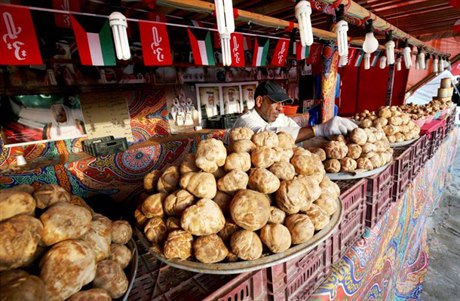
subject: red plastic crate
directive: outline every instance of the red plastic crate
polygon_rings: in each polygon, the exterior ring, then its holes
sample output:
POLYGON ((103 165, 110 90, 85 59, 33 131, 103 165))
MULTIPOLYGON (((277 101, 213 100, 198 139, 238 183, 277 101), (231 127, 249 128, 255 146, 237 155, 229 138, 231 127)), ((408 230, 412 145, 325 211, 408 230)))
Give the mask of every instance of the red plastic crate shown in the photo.
POLYGON ((341 190, 341 198, 344 212, 341 223, 340 223, 337 231, 332 236, 332 263, 336 262, 342 258, 355 241, 361 237, 365 230, 366 203, 367 181, 366 179, 359 179, 361 180, 339 181, 336 182, 339 186, 341 190))
POLYGON ((259 301, 268 300, 267 285, 267 278, 265 269, 256 272, 234 275, 215 275, 195 273, 171 267, 157 260, 156 257, 149 253, 146 247, 142 242, 134 237, 140 253, 139 260, 137 277, 129 296, 129 300, 138 301, 150 300, 163 301, 227 300, 237 301, 248 300, 259 301))
POLYGON ((306 255, 293 259, 285 263, 274 266, 267 269, 268 275, 268 288, 270 299, 275 301, 294 300, 307 300, 310 296, 328 276, 330 272, 330 262, 332 245, 330 239, 318 246, 306 255))
POLYGON ((412 166, 413 154, 412 149, 409 145, 404 147, 398 148, 394 148, 393 159, 394 159, 393 168, 393 179, 399 178, 402 175, 406 175, 407 172, 409 175, 409 179, 411 176, 412 170, 412 166))
POLYGON ((426 135, 422 135, 418 140, 411 145, 412 149, 413 156, 412 177, 413 178, 415 178, 419 172, 426 162, 425 160, 426 142, 427 137, 426 135))
POLYGON ((392 165, 390 165, 390 166, 380 173, 367 178, 367 197, 370 197, 374 199, 378 199, 391 185, 392 187, 392 178, 393 174, 392 165))
POLYGON ((366 226, 371 227, 371 228, 378 223, 380 219, 388 210, 391 206, 392 202, 392 193, 393 185, 392 185, 382 193, 379 198, 373 198, 368 196, 366 204, 366 226))
POLYGON ((365 200, 367 189, 367 183, 366 179, 360 179, 358 180, 349 180, 333 181, 339 186, 341 193, 340 198, 341 198, 343 209, 343 215, 342 222, 349 220, 349 215, 358 209, 362 205, 365 200))
POLYGON ((243 301, 250 300, 259 301, 268 300, 267 283, 267 269, 263 269, 255 272, 241 274, 210 295, 202 300, 209 301, 213 300, 222 301, 243 301))
POLYGON ((411 180, 409 171, 404 174, 400 175, 394 177, 393 196, 392 200, 394 201, 392 202, 396 202, 400 199, 407 189, 409 184, 411 180))

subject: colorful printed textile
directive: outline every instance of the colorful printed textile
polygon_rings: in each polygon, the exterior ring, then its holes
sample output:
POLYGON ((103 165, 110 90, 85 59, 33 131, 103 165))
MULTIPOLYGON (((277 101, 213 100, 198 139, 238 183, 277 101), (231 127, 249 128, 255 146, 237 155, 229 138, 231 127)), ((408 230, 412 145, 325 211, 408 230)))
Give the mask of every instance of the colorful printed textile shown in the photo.
POLYGON ((431 160, 420 171, 418 175, 411 183, 407 191, 399 201, 392 204, 391 208, 373 228, 365 232, 365 237, 359 240, 333 268, 332 274, 316 291, 309 300, 321 301, 338 300, 420 300, 424 277, 428 269, 429 255, 427 244, 426 225, 426 218, 432 214, 441 198, 449 167, 455 155, 457 136, 456 129, 448 137, 431 160))

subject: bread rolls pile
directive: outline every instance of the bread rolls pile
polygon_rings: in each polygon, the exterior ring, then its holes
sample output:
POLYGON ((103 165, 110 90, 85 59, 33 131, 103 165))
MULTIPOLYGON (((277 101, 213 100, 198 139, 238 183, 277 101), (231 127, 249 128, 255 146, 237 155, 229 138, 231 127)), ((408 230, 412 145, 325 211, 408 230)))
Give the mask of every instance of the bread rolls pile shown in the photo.
POLYGON ((0 190, 0 284, 0 300, 67 300, 109 300, 123 296, 128 287, 128 280, 123 270, 130 262, 133 253, 124 245, 131 239, 132 229, 127 221, 112 221, 103 215, 95 213, 81 198, 72 195, 58 185, 43 185, 37 190, 28 185, 20 185, 15 188, 0 190), (93 287, 85 291, 79 291, 88 285, 93 287))
POLYGON ((286 133, 261 132, 256 134, 248 128, 238 128, 231 131, 231 143, 228 150, 221 141, 214 139, 203 140, 198 145, 196 153, 186 155, 179 166, 170 166, 161 171, 153 171, 144 178, 144 187, 150 194, 135 211, 137 226, 144 230, 145 236, 152 244, 152 250, 163 254, 167 259, 196 260, 203 263, 232 262, 239 260, 255 260, 266 254, 283 252, 294 245, 306 242, 313 237, 314 233, 326 227, 330 221, 330 216, 337 211, 337 199, 341 193, 339 187, 326 176, 324 168, 319 157, 305 149, 296 147, 292 136, 286 133))
POLYGON ((310 148, 311 151, 317 153, 325 153, 322 156, 325 170, 329 173, 367 171, 381 167, 392 161, 393 150, 391 148, 388 140, 385 135, 383 130, 372 127, 366 128, 357 128, 348 134, 347 138, 341 135, 330 137, 331 141, 326 142, 322 148, 310 148))
POLYGON ((436 98, 424 105, 408 104, 402 105, 401 108, 402 111, 410 115, 413 120, 417 120, 424 117, 428 116, 433 115, 437 112, 448 109, 453 105, 451 98, 436 98))
POLYGON ((383 130, 390 143, 409 141, 418 137, 420 132, 420 127, 414 123, 409 114, 403 112, 401 108, 397 106, 388 106, 386 107, 381 107, 375 112, 370 112, 365 110, 354 117, 356 120, 360 121, 359 126, 364 129, 372 127, 372 126, 383 130))

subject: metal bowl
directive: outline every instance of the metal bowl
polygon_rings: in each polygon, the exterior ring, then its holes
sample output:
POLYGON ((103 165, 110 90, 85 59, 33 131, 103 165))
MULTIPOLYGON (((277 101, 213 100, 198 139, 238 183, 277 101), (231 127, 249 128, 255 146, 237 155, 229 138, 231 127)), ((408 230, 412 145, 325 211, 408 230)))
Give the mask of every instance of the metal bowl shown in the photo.
MULTIPOLYGON (((233 274, 249 272, 273 266, 290 260, 302 255, 306 254, 330 237, 337 228, 342 218, 343 211, 342 204, 339 198, 337 200, 338 210, 331 216, 331 220, 327 227, 319 231, 307 242, 293 246, 284 252, 276 254, 269 254, 253 261, 243 261, 228 263, 221 263, 207 264, 195 261, 185 260, 171 260, 167 259, 161 254, 153 253, 159 260, 173 267, 198 273, 213 274, 233 274)), ((150 244, 144 236, 140 233, 139 238, 143 244, 148 247, 150 244)))

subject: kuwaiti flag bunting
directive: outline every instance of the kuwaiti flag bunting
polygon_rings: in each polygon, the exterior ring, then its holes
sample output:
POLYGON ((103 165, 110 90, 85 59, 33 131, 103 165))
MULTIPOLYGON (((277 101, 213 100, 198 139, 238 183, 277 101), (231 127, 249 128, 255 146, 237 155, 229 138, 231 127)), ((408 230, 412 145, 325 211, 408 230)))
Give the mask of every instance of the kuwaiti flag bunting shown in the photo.
POLYGON ((86 30, 72 14, 71 19, 72 28, 74 32, 80 58, 81 63, 82 65, 101 66, 115 66, 116 63, 112 32, 110 28, 108 19, 101 20, 93 18, 91 20, 91 29, 86 30), (96 22, 101 21, 103 22, 96 22))
POLYGON ((240 67, 244 67, 245 65, 244 41, 244 36, 240 33, 232 33, 231 35, 230 44, 232 59, 232 61, 231 66, 240 67))
POLYGON ((170 46, 169 38, 166 25, 165 24, 148 22, 144 21, 139 21, 139 26, 142 49, 143 53, 144 65, 149 66, 158 66, 171 65, 173 62, 170 46))
POLYGON ((211 32, 207 30, 193 29, 188 28, 187 30, 192 50, 194 61, 196 65, 215 65, 215 61, 211 32))
POLYGON ((4 5, 0 5, 0 14, 2 17, 0 20, 0 35, 3 39, 0 39, 0 65, 26 65, 35 64, 39 65, 43 64, 40 52, 33 22, 29 8, 25 7, 16 7, 4 5))
POLYGON ((266 66, 267 64, 267 59, 269 47, 269 39, 267 38, 261 38, 257 37, 255 41, 253 57, 253 66, 266 66))
POLYGON ((289 39, 279 39, 275 48, 275 50, 272 57, 271 65, 280 67, 285 65, 289 49, 289 45, 290 41, 289 39))
POLYGON ((308 58, 310 54, 310 47, 308 46, 302 46, 300 42, 295 42, 295 46, 294 48, 297 60, 303 60, 308 58))
POLYGON ((357 53, 354 65, 356 67, 360 67, 364 58, 364 53, 365 55, 364 51, 360 50, 358 50, 358 55, 357 53))
POLYGON ((372 54, 371 61, 371 67, 375 67, 376 66, 380 56, 381 52, 382 51, 376 51, 372 54))

